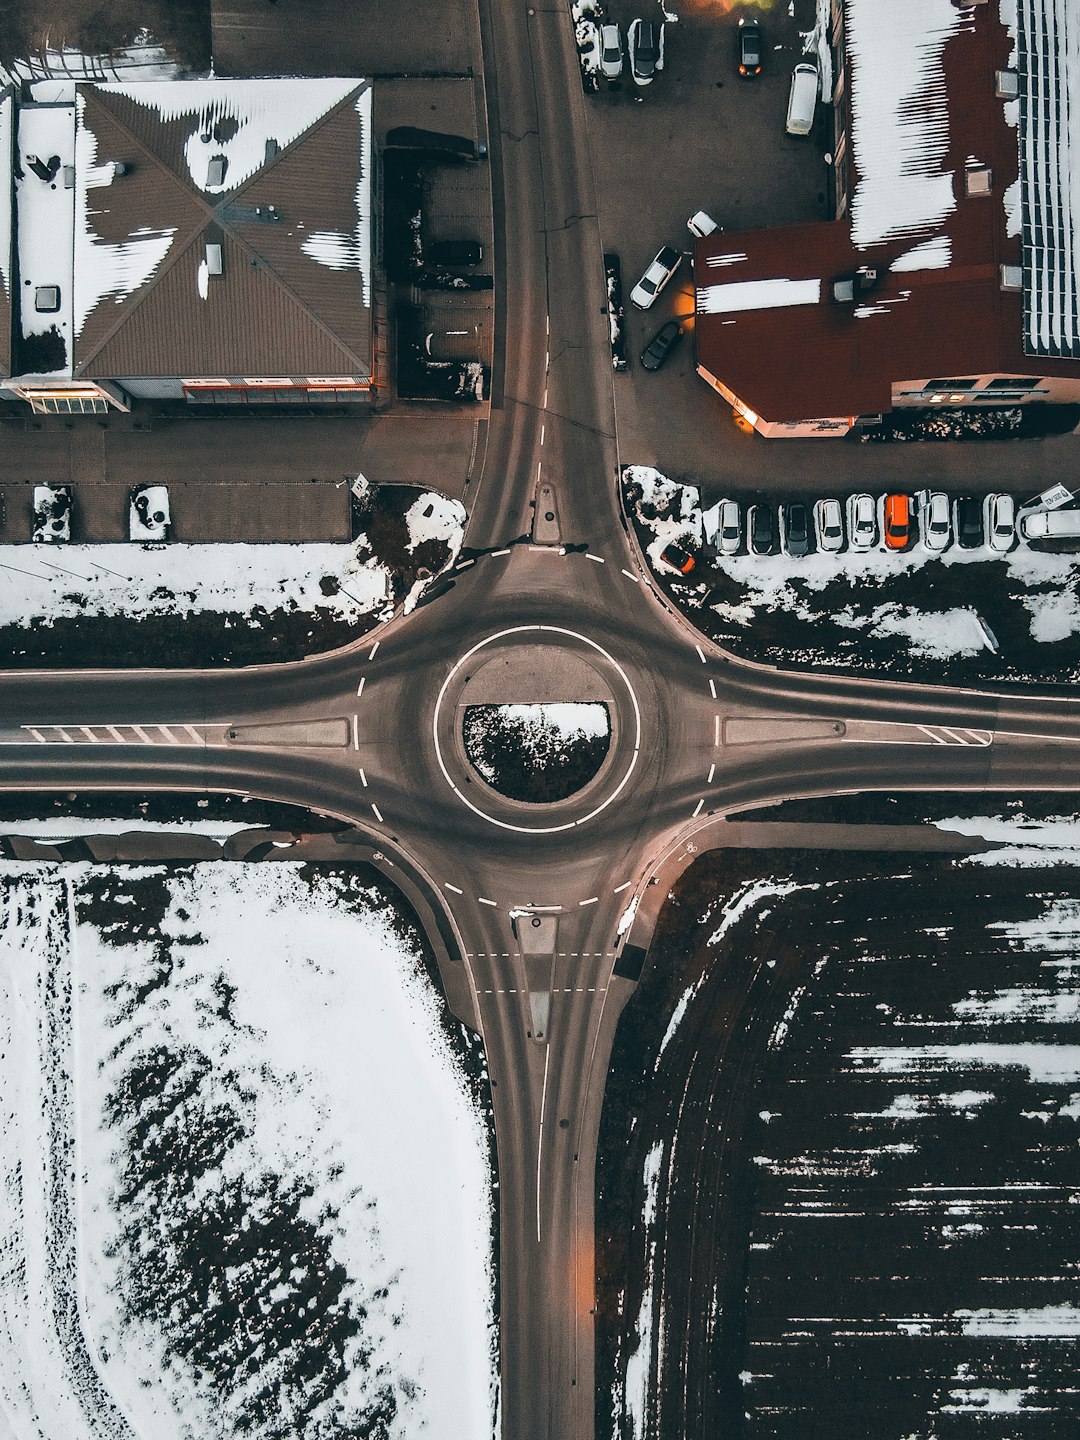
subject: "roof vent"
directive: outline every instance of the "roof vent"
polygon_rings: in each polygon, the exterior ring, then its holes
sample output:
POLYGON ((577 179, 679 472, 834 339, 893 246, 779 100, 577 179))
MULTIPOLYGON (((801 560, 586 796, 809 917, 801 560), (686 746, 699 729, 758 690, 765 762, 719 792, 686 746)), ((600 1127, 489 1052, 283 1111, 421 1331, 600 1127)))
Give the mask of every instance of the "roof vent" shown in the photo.
POLYGON ((965 175, 965 192, 968 197, 986 196, 992 193, 992 170, 990 166, 982 164, 977 164, 967 169, 965 175))
POLYGON ((120 178, 130 173, 131 165, 126 162, 113 162, 112 168, 113 178, 120 178))
POLYGON ((265 142, 264 163, 267 164, 276 157, 280 149, 279 143, 275 137, 268 137, 265 142))
POLYGON ((227 167, 227 158, 222 154, 209 158, 207 169, 207 186, 212 187, 219 187, 223 185, 227 167))
POLYGON ((1002 291, 1021 291, 1023 287, 1023 273, 1021 265, 1003 264, 1000 268, 1000 287, 1002 291))
POLYGON ((58 286, 40 286, 35 289, 35 310, 40 313, 56 313, 60 310, 61 302, 61 293, 58 286))
POLYGON ((1018 98, 1018 75, 1015 70, 1007 69, 995 71, 996 93, 997 98, 1006 100, 1018 98))
POLYGON ((222 247, 220 243, 208 243, 205 248, 205 255, 207 272, 208 276, 221 276, 223 272, 223 264, 222 247))

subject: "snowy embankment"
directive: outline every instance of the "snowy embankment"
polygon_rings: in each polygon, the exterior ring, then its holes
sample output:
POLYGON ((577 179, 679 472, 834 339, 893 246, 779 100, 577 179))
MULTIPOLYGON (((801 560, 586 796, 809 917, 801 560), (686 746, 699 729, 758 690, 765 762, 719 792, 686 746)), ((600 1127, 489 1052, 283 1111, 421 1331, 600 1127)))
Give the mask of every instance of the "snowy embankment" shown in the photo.
POLYGON ((0 1269, 0 1409, 5 1437, 84 1436, 92 1440, 279 1440, 342 1440, 358 1434, 450 1440, 492 1434, 495 1389, 490 1186, 486 1124, 449 1040, 418 950, 383 896, 352 878, 288 865, 247 868, 215 864, 180 870, 8 864, 0 868, 0 1151, 5 1201, 5 1263, 0 1269))
MULTIPOLYGON (((376 611, 383 621, 394 614, 394 564, 371 549, 365 534, 345 544, 85 544, 0 547, 0 625, 23 626, 30 617, 46 627, 58 620, 99 616, 162 617, 211 613, 251 615, 253 611, 308 613, 350 624, 376 611)), ((404 609, 412 610, 427 584, 456 560, 464 533, 465 512, 460 503, 432 491, 420 494, 404 515, 409 537, 404 549, 410 555, 422 544, 435 541, 445 547, 445 559, 437 571, 417 577, 404 599, 404 609)))
MULTIPOLYGON (((739 588, 739 597, 712 604, 709 608, 731 625, 747 631, 760 616, 782 612, 809 624, 825 619, 844 631, 892 637, 901 642, 911 657, 937 659, 976 655, 986 644, 977 616, 981 596, 973 592, 970 604, 935 610, 919 600, 938 568, 990 563, 999 568, 1003 582, 1015 588, 1027 614, 1032 642, 1053 643, 1080 634, 1080 556, 1036 552, 1022 543, 1006 554, 983 548, 967 550, 954 545, 942 554, 933 553, 920 543, 903 552, 885 550, 821 552, 794 559, 782 553, 718 555, 709 564, 739 588), (910 581, 910 603, 874 602, 875 590, 898 579, 910 581)), ((706 522, 713 513, 702 511, 698 487, 678 484, 651 467, 629 466, 622 472, 635 520, 654 536, 645 549, 653 568, 671 578, 659 561, 660 552, 672 541, 698 552, 706 543, 706 522)), ((711 587, 702 581, 695 589, 703 599, 711 587)))

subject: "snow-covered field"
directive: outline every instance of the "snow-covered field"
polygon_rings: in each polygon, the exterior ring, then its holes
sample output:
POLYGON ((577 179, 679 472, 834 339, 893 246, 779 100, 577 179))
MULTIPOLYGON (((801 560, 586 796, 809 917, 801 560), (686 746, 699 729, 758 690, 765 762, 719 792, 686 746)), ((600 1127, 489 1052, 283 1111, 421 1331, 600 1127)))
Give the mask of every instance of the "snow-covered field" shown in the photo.
POLYGON ((7 1439, 204 1440, 385 1437, 461 1440, 492 1435, 495 1392, 490 1183, 487 1128, 441 1020, 441 1008, 411 937, 380 894, 350 876, 288 865, 115 868, 7 863, 0 870, 0 1158, 5 1217, 0 1285, 0 1433, 7 1439))
MULTIPOLYGON (((1016 595, 1026 614, 1030 641, 1036 646, 1080 635, 1080 556, 1033 551, 1022 543, 1006 554, 953 547, 938 556, 920 543, 902 554, 878 548, 868 551, 820 552, 795 560, 783 554, 717 556, 714 569, 732 582, 733 596, 708 605, 729 631, 751 633, 763 616, 784 614, 808 625, 826 621, 852 637, 889 637, 897 640, 910 658, 938 660, 975 656, 987 646, 977 615, 994 597, 987 595, 983 571, 960 605, 935 606, 930 590, 943 574, 955 590, 953 567, 991 564, 999 575, 1002 594, 1016 595), (897 581, 905 586, 905 599, 895 598, 897 581), (886 584, 892 588, 888 599, 881 593, 886 584)), ((703 512, 697 487, 678 484, 651 467, 628 466, 624 472, 636 520, 652 537, 646 548, 652 567, 672 578, 659 561, 660 551, 673 540, 697 551, 709 537, 712 511, 703 512)), ((822 645, 821 628, 806 640, 808 649, 822 645)), ((703 581, 695 589, 701 599, 710 587, 703 581)))
MULTIPOLYGON (((393 614, 391 566, 371 549, 363 534, 356 542, 341 544, 75 544, 59 546, 0 547, 0 626, 24 624, 28 615, 47 626, 61 619, 101 616, 184 616, 211 612, 249 615, 254 611, 300 611, 350 623, 379 610, 383 619, 393 614)), ((446 543, 449 566, 456 559, 464 532, 465 512, 461 504, 434 491, 420 494, 406 513, 409 553, 427 540, 446 543)), ((417 580, 405 599, 405 609, 412 609, 432 576, 417 580)))

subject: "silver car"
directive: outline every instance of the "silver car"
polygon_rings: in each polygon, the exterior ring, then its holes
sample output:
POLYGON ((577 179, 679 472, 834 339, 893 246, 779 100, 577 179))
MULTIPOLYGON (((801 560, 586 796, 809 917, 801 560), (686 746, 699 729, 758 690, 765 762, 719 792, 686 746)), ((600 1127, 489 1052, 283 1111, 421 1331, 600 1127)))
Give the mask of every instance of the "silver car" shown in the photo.
POLYGON ((822 551, 838 551, 842 549, 844 541, 843 519, 840 503, 834 499, 819 499, 814 506, 814 518, 818 547, 822 551))
POLYGON ((943 492, 930 492, 924 497, 920 510, 920 516, 922 539, 927 550, 940 553, 948 548, 952 540, 952 527, 949 500, 943 492))
POLYGON ((605 24, 600 27, 600 64, 601 72, 606 79, 611 80, 618 79, 622 74, 624 62, 624 51, 619 26, 615 24, 605 24))
POLYGON ((1004 554, 1012 548, 1016 540, 1016 509, 1013 497, 1007 494, 995 493, 987 496, 985 502, 984 528, 990 550, 1004 554))
POLYGON ((742 526, 740 508, 735 500, 723 500, 719 508, 718 547, 721 554, 733 555, 738 553, 742 540, 742 526))
POLYGON ((849 497, 847 503, 848 534, 852 549, 859 551, 868 551, 876 545, 878 536, 877 517, 877 508, 873 495, 861 493, 849 497))

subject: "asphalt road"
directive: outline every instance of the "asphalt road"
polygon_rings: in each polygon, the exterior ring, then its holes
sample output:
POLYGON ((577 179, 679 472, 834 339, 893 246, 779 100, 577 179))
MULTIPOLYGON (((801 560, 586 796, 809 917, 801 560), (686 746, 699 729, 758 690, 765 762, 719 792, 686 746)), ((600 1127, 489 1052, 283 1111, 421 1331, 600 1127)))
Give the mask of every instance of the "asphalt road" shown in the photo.
POLYGON ((1080 779, 1080 710, 1073 700, 993 696, 844 678, 789 675, 731 660, 696 634, 653 593, 618 508, 616 423, 607 346, 601 255, 576 53, 566 6, 531 11, 482 0, 497 237, 499 305, 495 397, 482 474, 473 492, 464 558, 448 593, 341 652, 287 666, 232 672, 16 673, 0 685, 0 787, 217 789, 262 795, 343 817, 370 833, 383 861, 404 866, 443 926, 437 950, 457 1012, 483 1032, 493 1084, 500 1171, 502 1422, 506 1440, 587 1440, 593 1433, 593 1207, 595 1142, 613 1028, 632 986, 612 971, 624 943, 647 945, 655 903, 620 930, 620 919, 660 865, 690 853, 715 816, 760 801, 856 789, 1075 789, 1080 779), (606 769, 581 795, 542 810, 501 801, 470 769, 461 748, 457 697, 476 663, 512 659, 522 645, 548 645, 553 667, 569 652, 591 665, 617 698, 617 725, 606 769), (561 546, 529 544, 537 484, 553 486, 561 546))

